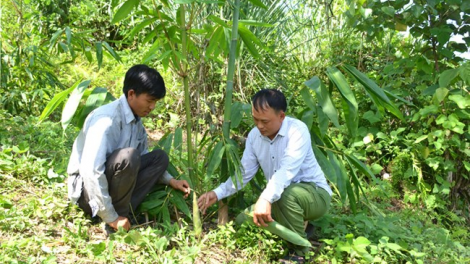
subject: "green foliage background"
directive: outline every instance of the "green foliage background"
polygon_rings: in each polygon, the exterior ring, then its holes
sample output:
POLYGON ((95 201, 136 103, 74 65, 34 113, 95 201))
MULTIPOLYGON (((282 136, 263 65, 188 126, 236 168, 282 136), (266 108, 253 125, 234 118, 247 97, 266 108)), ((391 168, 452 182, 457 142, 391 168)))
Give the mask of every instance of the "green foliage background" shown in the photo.
MULTIPOLYGON (((317 246, 311 258, 315 263, 333 261, 339 263, 360 262, 463 263, 469 261, 468 227, 470 223, 470 62, 457 55, 470 50, 470 4, 463 0, 389 1, 350 0, 332 1, 291 1, 253 0, 240 2, 236 47, 231 53, 234 2, 228 1, 161 0, 66 1, 46 0, 7 0, 1 2, 0 157, 0 214, 2 262, 63 262, 63 256, 69 254, 98 262, 128 261, 148 256, 155 261, 195 262, 201 256, 213 259, 208 244, 216 245, 227 259, 242 263, 269 262, 284 253, 285 245, 270 235, 245 226, 236 231, 229 225, 213 230, 206 229, 202 239, 192 236, 190 205, 179 195, 159 186, 146 202, 144 210, 160 224, 156 228, 138 229, 128 234, 118 233, 113 239, 101 242, 92 237, 94 224, 66 202, 66 168, 72 143, 86 115, 91 109, 120 96, 124 74, 131 65, 145 63, 157 68, 164 76, 168 89, 167 96, 144 122, 149 131, 158 135, 151 144, 168 151, 172 162, 170 169, 174 176, 190 180, 197 194, 213 189, 224 178, 237 176, 237 161, 243 149, 244 138, 251 127, 250 98, 260 88, 279 88, 287 95, 289 114, 303 120, 310 128, 316 156, 334 190, 334 209, 318 222, 317 246), (229 55, 234 56, 232 104, 224 105, 229 96, 226 92, 229 55), (62 252, 59 246, 47 246, 58 241, 62 245, 77 244, 62 252), (224 120, 230 124, 229 136, 221 134, 224 120), (181 129, 187 126, 193 137, 188 139, 181 129), (128 245, 133 253, 115 253, 128 245), (462 41, 456 42, 452 36, 462 36, 462 41), (175 247, 187 257, 177 256, 175 247), (43 231, 34 231, 38 223, 43 231), (26 247, 28 255, 19 254, 26 247)), ((265 183, 261 172, 246 189, 227 201, 231 218, 255 201, 265 183)), ((217 211, 215 206, 204 220, 209 223, 217 211)))

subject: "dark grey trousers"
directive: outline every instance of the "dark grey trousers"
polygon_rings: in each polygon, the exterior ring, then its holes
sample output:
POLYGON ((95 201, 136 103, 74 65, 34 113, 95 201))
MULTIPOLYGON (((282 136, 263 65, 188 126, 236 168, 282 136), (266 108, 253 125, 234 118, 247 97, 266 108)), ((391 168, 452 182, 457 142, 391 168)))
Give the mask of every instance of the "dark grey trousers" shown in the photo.
MULTIPOLYGON (((155 150, 146 154, 141 156, 139 152, 133 148, 116 149, 107 159, 105 166, 105 174, 107 179, 109 195, 111 196, 113 205, 118 215, 127 217, 130 210, 130 205, 134 211, 142 202, 167 169, 169 163, 169 159, 166 153, 162 150, 155 150)), ((81 197, 78 201, 79 207, 83 209, 86 214, 92 214, 86 189, 83 188, 81 197)))

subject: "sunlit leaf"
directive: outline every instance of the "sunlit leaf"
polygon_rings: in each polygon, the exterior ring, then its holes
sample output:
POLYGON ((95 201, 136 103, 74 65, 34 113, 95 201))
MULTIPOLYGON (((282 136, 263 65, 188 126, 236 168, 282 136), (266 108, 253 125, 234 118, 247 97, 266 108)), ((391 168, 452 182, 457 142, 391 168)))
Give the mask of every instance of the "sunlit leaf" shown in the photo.
POLYGON ((65 130, 65 129, 72 119, 76 111, 82 97, 85 90, 89 85, 91 81, 89 79, 78 84, 71 94, 70 98, 67 101, 62 112, 62 116, 61 121, 63 129, 65 130))
POLYGON ((124 19, 129 15, 133 8, 137 6, 139 2, 139 0, 128 0, 120 7, 113 18, 111 22, 111 24, 114 24, 119 22, 124 19))

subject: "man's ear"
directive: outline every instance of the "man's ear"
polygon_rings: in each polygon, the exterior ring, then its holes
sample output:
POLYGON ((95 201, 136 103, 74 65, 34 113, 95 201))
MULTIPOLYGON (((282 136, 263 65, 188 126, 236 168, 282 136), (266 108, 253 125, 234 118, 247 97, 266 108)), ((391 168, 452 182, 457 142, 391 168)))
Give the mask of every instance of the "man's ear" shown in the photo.
POLYGON ((134 90, 133 89, 129 89, 131 90, 128 90, 127 94, 127 98, 130 98, 135 96, 136 95, 134 90))
POLYGON ((280 112, 280 116, 282 120, 284 119, 286 115, 285 116, 285 112, 281 110, 280 112))

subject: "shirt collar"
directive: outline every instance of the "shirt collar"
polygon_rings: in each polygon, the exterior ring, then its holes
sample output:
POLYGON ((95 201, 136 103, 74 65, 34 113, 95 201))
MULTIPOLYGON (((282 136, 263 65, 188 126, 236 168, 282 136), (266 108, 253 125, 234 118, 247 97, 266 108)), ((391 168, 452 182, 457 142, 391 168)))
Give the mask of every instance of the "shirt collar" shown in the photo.
POLYGON ((134 120, 139 121, 140 119, 140 118, 135 116, 132 111, 125 96, 126 95, 121 95, 121 96, 119 99, 121 104, 123 108, 123 116, 124 114, 126 124, 128 124, 134 121, 134 120))

